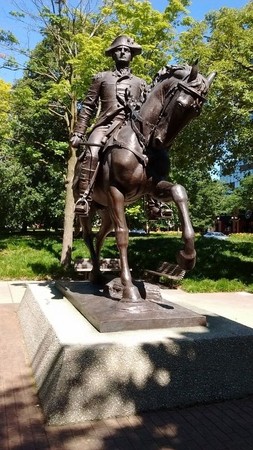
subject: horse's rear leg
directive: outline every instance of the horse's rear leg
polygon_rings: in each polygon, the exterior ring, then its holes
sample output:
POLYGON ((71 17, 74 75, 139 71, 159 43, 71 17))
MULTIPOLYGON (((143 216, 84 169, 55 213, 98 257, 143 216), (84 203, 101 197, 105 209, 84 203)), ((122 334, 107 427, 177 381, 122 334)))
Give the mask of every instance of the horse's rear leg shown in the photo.
POLYGON ((98 280, 100 271, 99 262, 97 255, 97 253, 94 246, 94 235, 92 231, 92 223, 96 210, 94 206, 95 205, 91 205, 89 216, 85 217, 79 216, 79 218, 81 225, 83 234, 83 238, 86 245, 89 251, 92 264, 93 267, 91 272, 90 279, 95 282, 95 277, 96 279, 96 283, 98 280), (97 273, 97 276, 93 275, 97 273))
POLYGON ((109 232, 113 230, 113 226, 111 218, 107 208, 106 210, 100 210, 101 221, 101 225, 95 239, 94 261, 92 270, 90 276, 90 280, 96 283, 102 283, 107 280, 103 276, 100 270, 100 255, 103 244, 105 239, 109 232))
POLYGON ((115 187, 111 186, 108 193, 109 205, 109 209, 112 220, 114 224, 116 240, 119 251, 121 267, 121 281, 123 289, 123 295, 121 301, 130 302, 137 302, 141 300, 140 294, 136 286, 133 285, 129 266, 128 261, 128 257, 127 253, 129 240, 129 233, 125 217, 124 206, 124 195, 115 187))

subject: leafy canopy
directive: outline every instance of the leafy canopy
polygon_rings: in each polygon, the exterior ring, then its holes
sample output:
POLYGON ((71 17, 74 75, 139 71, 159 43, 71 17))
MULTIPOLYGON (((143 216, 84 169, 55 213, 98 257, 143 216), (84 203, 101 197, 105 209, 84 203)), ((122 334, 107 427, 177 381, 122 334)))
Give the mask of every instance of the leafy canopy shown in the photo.
POLYGON ((252 151, 253 146, 252 123, 253 95, 252 87, 253 81, 253 4, 251 0, 246 6, 240 9, 224 8, 210 13, 206 16, 204 21, 198 22, 194 21, 181 35, 176 47, 176 53, 178 61, 183 61, 200 58, 201 73, 208 73, 212 71, 217 71, 217 76, 210 91, 209 100, 200 118, 193 124, 191 128, 186 130, 180 143, 186 144, 186 155, 190 154, 187 148, 193 148, 194 159, 203 164, 208 163, 210 167, 217 160, 228 172, 234 167, 234 163, 239 159, 252 160, 253 156, 252 151))

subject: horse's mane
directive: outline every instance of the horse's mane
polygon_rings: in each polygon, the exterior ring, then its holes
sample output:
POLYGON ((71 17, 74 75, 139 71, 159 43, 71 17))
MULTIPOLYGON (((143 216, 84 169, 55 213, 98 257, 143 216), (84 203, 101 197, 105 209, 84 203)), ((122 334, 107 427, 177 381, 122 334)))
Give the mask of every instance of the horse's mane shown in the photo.
MULTIPOLYGON (((159 83, 167 79, 172 77, 181 81, 186 81, 192 70, 192 66, 186 64, 182 65, 177 65, 165 66, 160 69, 154 77, 150 86, 150 91, 159 83)), ((190 87, 196 88, 200 88, 204 94, 208 89, 208 83, 206 79, 198 72, 196 78, 188 83, 190 87)))
POLYGON ((186 65, 179 65, 181 66, 174 65, 168 66, 170 65, 165 65, 167 66, 162 67, 155 75, 150 86, 151 88, 157 84, 158 83, 164 80, 173 76, 174 76, 175 72, 179 71, 179 75, 181 75, 176 77, 180 79, 182 79, 183 78, 182 71, 185 71, 187 68, 190 69, 190 67, 186 65))

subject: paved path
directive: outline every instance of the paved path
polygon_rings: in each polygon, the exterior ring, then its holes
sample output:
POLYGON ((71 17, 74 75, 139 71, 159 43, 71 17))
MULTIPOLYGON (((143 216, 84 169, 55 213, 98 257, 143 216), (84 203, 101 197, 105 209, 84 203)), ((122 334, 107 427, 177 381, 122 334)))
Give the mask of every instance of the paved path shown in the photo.
MULTIPOLYGON (((92 422, 86 422, 74 425, 49 427, 44 425, 43 416, 38 401, 32 373, 26 357, 26 353, 16 311, 26 286, 22 283, 10 283, 0 282, 0 440, 0 450, 132 450, 136 449, 149 450, 165 449, 171 450, 253 450, 253 394, 247 398, 208 405, 197 406, 181 409, 140 414, 135 416, 92 422)), ((187 295, 179 291, 176 301, 185 303, 189 302, 187 295)), ((246 296, 231 295, 227 297, 227 302, 246 296)), ((250 303, 253 297, 247 297, 247 309, 250 303)), ((228 308, 225 299, 224 309, 228 308)), ((173 295, 172 291, 165 295, 173 295)), ((208 297, 208 303, 212 298, 208 297)), ((209 308, 213 308, 211 302, 209 308)))

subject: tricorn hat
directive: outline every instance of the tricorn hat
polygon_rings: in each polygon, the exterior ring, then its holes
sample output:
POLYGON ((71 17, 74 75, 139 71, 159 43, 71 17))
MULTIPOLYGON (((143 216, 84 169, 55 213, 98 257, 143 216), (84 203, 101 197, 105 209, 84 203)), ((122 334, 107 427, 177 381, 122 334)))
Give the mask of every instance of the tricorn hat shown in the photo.
POLYGON ((142 53, 142 47, 136 43, 133 39, 126 35, 119 35, 121 36, 116 37, 109 48, 105 50, 105 55, 108 56, 112 56, 113 51, 118 47, 121 46, 126 46, 130 48, 131 50, 132 55, 135 56, 142 53))

